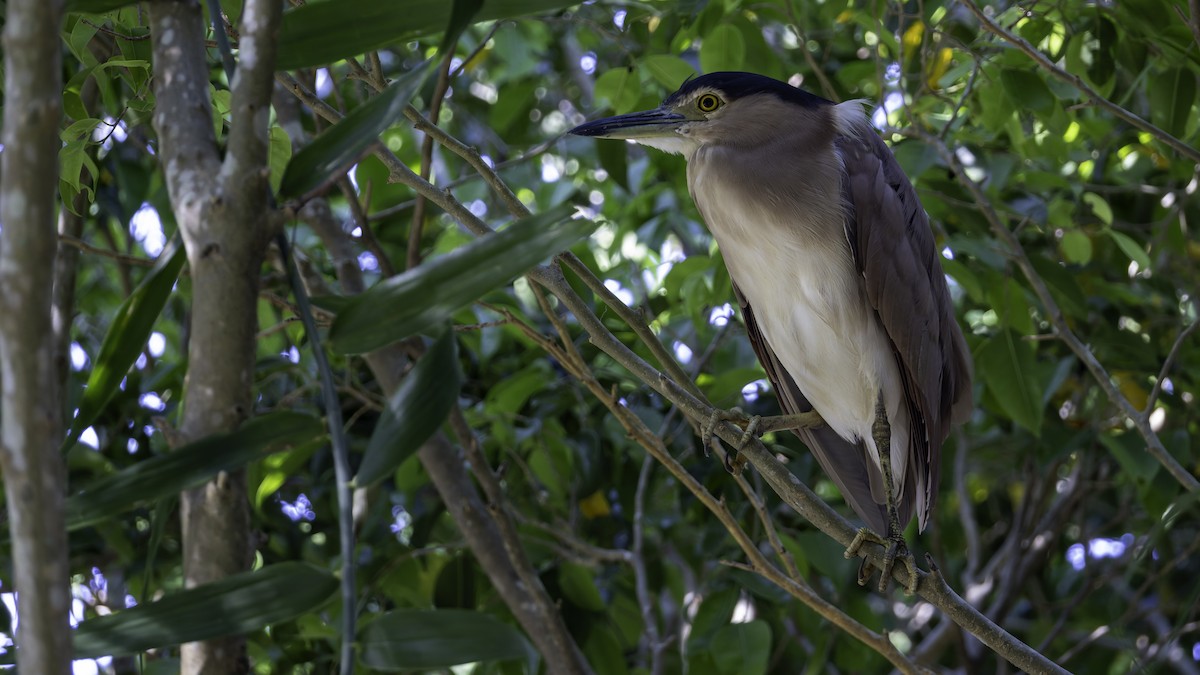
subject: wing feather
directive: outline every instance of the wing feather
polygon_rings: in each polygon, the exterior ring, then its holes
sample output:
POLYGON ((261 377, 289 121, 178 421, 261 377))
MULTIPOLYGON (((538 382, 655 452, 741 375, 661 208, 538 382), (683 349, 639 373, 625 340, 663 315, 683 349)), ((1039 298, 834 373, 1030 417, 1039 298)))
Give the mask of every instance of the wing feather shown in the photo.
POLYGON ((953 422, 961 421, 971 409, 971 366, 965 342, 957 323, 929 221, 912 187, 887 146, 871 128, 864 128, 839 138, 838 147, 844 166, 843 189, 848 208, 846 231, 858 271, 863 277, 867 296, 892 343, 912 420, 909 467, 917 472, 916 481, 906 480, 906 487, 918 487, 915 503, 923 530, 935 503, 940 469, 940 450, 953 422))

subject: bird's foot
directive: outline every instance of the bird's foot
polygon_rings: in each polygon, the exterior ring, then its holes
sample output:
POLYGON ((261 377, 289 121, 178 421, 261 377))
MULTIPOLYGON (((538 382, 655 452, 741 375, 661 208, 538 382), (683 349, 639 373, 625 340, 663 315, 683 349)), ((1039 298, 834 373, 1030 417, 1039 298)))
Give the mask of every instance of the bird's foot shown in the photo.
MULTIPOLYGON (((846 559, 851 559, 857 556, 863 544, 868 542, 880 545, 884 550, 884 559, 880 571, 881 575, 878 587, 879 593, 886 593, 892 577, 892 570, 897 559, 902 560, 908 572, 908 582, 904 590, 907 597, 915 594, 919 580, 915 561, 902 534, 897 531, 888 537, 883 537, 865 527, 858 530, 854 539, 843 555, 846 559)), ((857 580, 860 586, 865 586, 872 576, 875 568, 874 564, 864 557, 859 569, 857 580)))
POLYGON ((732 474, 739 475, 747 460, 741 455, 741 450, 749 444, 751 438, 758 434, 758 426, 761 419, 759 416, 748 416, 736 407, 729 410, 715 409, 701 427, 701 437, 705 456, 709 456, 712 439, 715 435, 716 426, 722 422, 731 422, 743 429, 743 433, 736 446, 731 451, 726 453, 724 464, 727 471, 732 474))

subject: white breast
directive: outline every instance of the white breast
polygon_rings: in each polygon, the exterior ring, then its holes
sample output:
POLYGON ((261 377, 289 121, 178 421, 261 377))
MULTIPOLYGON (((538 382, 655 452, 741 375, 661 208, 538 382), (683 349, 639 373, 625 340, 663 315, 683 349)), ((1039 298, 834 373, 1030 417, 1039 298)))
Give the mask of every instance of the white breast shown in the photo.
POLYGON ((851 442, 862 439, 876 464, 879 458, 871 434, 876 398, 882 389, 892 431, 891 453, 897 493, 901 492, 907 467, 909 422, 900 378, 890 343, 869 304, 844 233, 844 213, 839 202, 826 196, 842 194, 836 181, 841 171, 815 171, 797 184, 808 184, 808 190, 787 190, 788 180, 765 181, 752 197, 743 198, 744 189, 728 190, 730 183, 704 163, 713 157, 703 150, 694 154, 688 168, 690 190, 721 250, 730 274, 752 307, 764 337, 799 388, 832 430, 851 442), (828 185, 812 185, 819 175, 832 176, 828 185), (783 222, 770 212, 789 214, 783 222))

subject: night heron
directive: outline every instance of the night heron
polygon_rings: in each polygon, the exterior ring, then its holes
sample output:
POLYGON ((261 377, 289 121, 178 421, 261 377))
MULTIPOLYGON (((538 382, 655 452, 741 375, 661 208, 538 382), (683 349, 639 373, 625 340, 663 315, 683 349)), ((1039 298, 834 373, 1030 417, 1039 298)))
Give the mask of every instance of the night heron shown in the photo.
MULTIPOLYGON (((971 367, 927 217, 908 179, 869 121, 861 101, 835 103, 773 79, 749 73, 720 72, 689 79, 657 109, 595 120, 571 130, 576 135, 629 140, 686 157, 689 192, 723 255, 752 345, 786 414, 817 412, 825 425, 792 427, 866 525, 847 552, 851 558, 866 539, 882 544, 886 553, 879 590, 885 590, 898 554, 911 571, 909 593, 915 591, 915 566, 903 538, 903 529, 915 512, 922 532, 928 524, 937 494, 941 446, 953 424, 963 421, 972 409, 971 367)), ((859 581, 864 584, 872 569, 864 564, 859 581)))

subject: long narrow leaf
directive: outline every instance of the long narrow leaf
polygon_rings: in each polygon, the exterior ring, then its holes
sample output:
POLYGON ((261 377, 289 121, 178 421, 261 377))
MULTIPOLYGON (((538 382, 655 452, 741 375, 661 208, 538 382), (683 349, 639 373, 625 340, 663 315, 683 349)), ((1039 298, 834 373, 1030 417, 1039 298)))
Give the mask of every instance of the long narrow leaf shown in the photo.
POLYGON ((376 285, 356 298, 337 317, 330 331, 332 346, 337 353, 361 353, 370 351, 446 321, 460 308, 494 289, 504 285, 540 261, 580 240, 596 226, 594 222, 582 219, 564 221, 572 207, 563 205, 519 221, 501 232, 481 238, 459 249, 376 285))
POLYGON ((486 614, 473 611, 472 610, 399 610, 391 612, 365 626, 360 636, 362 662, 371 669, 386 671, 444 668, 466 663, 524 659, 529 663, 535 663, 536 653, 517 629, 486 614))
POLYGON ((337 588, 337 579, 328 572, 306 563, 284 562, 169 595, 160 600, 82 622, 74 634, 74 657, 91 658, 108 655, 126 655, 187 642, 255 631, 267 626, 290 620, 324 605, 337 588))
POLYGON ((71 447, 83 431, 94 422, 119 388, 120 383, 141 353, 186 261, 185 249, 177 237, 168 249, 159 256, 157 264, 121 305, 103 341, 64 448, 71 447))
POLYGON ((444 56, 451 53, 458 39, 470 24, 483 5, 483 0, 453 0, 453 6, 439 51, 444 56))
POLYGON ((321 421, 314 417, 292 412, 277 412, 252 419, 231 433, 214 435, 189 444, 171 453, 140 462, 100 480, 66 501, 68 530, 78 529, 120 513, 138 504, 157 500, 202 483, 221 471, 237 468, 258 457, 318 439, 324 431, 321 421))
POLYGON ((347 170, 378 137, 385 130, 398 119, 431 70, 432 62, 427 61, 399 78, 378 95, 357 108, 294 155, 289 162, 283 176, 280 191, 283 198, 299 197, 311 190, 326 183, 331 177, 347 170))
POLYGON ((459 370, 454 332, 447 328, 401 383, 392 396, 371 438, 355 480, 356 485, 365 486, 389 475, 423 443, 433 434, 446 418, 459 393, 461 378, 459 370))
MULTIPOLYGON (((401 10, 396 4, 377 0, 329 0, 325 2, 311 2, 285 13, 282 24, 280 49, 276 66, 281 71, 322 65, 420 36, 434 34, 447 28, 453 9, 452 4, 444 0, 407 0, 401 10)), ((579 4, 578 0, 489 0, 475 17, 475 21, 497 20, 553 10, 579 4)))

